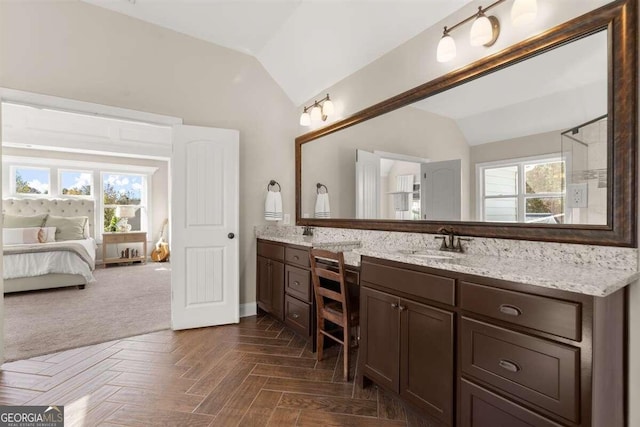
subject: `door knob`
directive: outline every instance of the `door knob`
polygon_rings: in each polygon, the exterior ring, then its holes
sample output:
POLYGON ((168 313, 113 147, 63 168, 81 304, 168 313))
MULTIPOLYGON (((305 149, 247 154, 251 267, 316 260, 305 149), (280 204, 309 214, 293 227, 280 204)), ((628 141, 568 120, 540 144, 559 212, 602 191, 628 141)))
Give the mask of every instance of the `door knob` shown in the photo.
POLYGON ((229 239, 233 239, 235 236, 235 234, 233 233, 229 233, 228 236, 229 239))

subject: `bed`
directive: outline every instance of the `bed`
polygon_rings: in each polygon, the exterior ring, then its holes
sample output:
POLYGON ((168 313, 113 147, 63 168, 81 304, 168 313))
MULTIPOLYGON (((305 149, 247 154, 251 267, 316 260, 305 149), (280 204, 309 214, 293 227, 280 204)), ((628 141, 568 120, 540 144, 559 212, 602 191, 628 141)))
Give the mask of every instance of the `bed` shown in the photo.
POLYGON ((3 273, 5 293, 73 286, 83 289, 86 285, 95 281, 92 273, 95 268, 96 244, 93 238, 95 213, 94 201, 74 199, 3 199, 3 213, 6 217, 31 217, 35 215, 47 215, 52 219, 56 218, 87 217, 84 233, 81 239, 40 243, 18 244, 3 244, 3 273))

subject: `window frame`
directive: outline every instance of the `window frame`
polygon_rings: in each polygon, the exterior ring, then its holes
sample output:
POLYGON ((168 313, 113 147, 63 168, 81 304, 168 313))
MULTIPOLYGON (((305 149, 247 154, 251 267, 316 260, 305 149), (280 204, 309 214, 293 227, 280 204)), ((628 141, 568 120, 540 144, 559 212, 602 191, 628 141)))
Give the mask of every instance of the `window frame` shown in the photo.
POLYGON ((57 168, 58 182, 57 196, 67 198, 90 199, 94 199, 96 194, 95 187, 95 171, 85 169, 81 169, 65 168, 61 167, 57 168), (83 195, 63 194, 62 174, 66 172, 70 172, 87 173, 91 175, 91 193, 88 195, 83 195))
POLYGON ((9 168, 9 192, 12 197, 41 198, 51 198, 54 192, 53 187, 52 172, 50 167, 22 164, 12 164, 9 168), (37 194, 39 193, 21 193, 16 191, 16 172, 20 169, 30 169, 47 171, 48 175, 48 184, 49 188, 47 193, 37 194))
POLYGON ((101 207, 98 220, 99 220, 101 233, 107 232, 104 228, 105 209, 110 208, 116 208, 118 205, 104 203, 104 179, 105 175, 123 175, 140 177, 142 179, 143 187, 141 194, 140 204, 136 205, 125 205, 128 206, 138 206, 141 211, 140 218, 140 230, 131 230, 134 231, 146 232, 149 236, 149 226, 152 222, 151 214, 149 209, 149 205, 151 189, 151 182, 150 175, 146 173, 117 170, 100 170, 100 193, 99 202, 96 198, 96 202, 100 203, 101 207))
POLYGON ((563 210, 565 221, 568 217, 566 200, 567 180, 567 172, 570 166, 570 157, 561 153, 551 153, 546 155, 533 156, 480 163, 476 164, 476 180, 477 184, 476 193, 476 217, 479 221, 497 223, 512 223, 535 224, 536 221, 525 222, 526 214, 526 203, 528 199, 549 198, 561 198, 563 201, 563 210), (565 180, 564 190, 560 192, 530 193, 526 193, 526 181, 525 166, 539 164, 554 163, 556 162, 564 162, 565 180), (484 181, 485 170, 492 169, 504 168, 507 167, 517 167, 517 182, 516 186, 517 194, 504 194, 493 196, 486 196, 486 189, 484 181), (485 201, 488 199, 508 199, 514 197, 517 201, 517 213, 515 221, 487 221, 485 218, 485 201))

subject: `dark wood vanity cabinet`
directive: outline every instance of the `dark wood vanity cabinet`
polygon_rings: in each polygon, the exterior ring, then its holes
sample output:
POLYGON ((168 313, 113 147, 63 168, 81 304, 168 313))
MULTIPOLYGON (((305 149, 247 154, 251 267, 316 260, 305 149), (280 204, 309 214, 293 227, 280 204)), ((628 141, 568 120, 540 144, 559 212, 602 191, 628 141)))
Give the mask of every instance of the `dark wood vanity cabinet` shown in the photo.
MULTIPOLYGON (((361 374, 381 385, 397 393, 405 400, 410 402, 446 425, 452 425, 453 420, 454 376, 454 314, 450 311, 444 310, 400 296, 392 291, 393 283, 387 281, 384 274, 372 277, 365 274, 361 283, 361 374), (365 282, 365 277, 378 283, 365 282)), ((411 274, 403 275, 397 272, 396 284, 401 287, 411 284, 411 274)))
POLYGON ((280 251, 276 248, 270 247, 276 245, 271 245, 266 243, 258 244, 257 269, 257 303, 259 308, 269 313, 279 320, 283 320, 283 300, 284 278, 285 266, 280 255, 280 251))
POLYGON ((625 425, 626 347, 625 341, 626 290, 622 289, 606 297, 597 297, 371 258, 363 256, 361 270, 361 355, 359 361, 359 379, 365 385, 369 380, 395 393, 419 410, 435 425, 486 427, 539 426, 593 426, 620 427, 625 425))
POLYGON ((258 307, 286 324, 299 334, 306 337, 312 335, 313 325, 312 321, 313 305, 312 291, 309 267, 309 253, 307 248, 299 247, 276 242, 270 242, 258 239, 257 255, 257 289, 256 293, 258 307))
MULTIPOLYGON (((294 331, 304 337, 314 336, 316 329, 315 307, 310 268, 309 248, 290 244, 258 239, 257 244, 257 282, 256 297, 258 307, 282 321, 294 331)), ((351 266, 346 266, 346 278, 351 298, 356 301, 359 297, 359 268, 351 266)), ((330 262, 328 268, 338 270, 330 262)), ((312 340, 312 350, 315 351, 315 340, 312 340)))

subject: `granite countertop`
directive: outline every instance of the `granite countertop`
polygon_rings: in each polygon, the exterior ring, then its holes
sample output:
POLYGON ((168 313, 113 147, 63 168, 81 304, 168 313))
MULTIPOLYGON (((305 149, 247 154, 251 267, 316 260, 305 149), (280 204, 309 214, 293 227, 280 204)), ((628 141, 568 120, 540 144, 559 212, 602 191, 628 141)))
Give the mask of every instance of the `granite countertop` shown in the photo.
POLYGON ((342 251, 347 265, 359 268, 361 256, 366 256, 461 273, 509 281, 601 297, 611 294, 640 278, 640 273, 635 270, 611 269, 600 266, 580 265, 576 264, 487 255, 450 253, 436 250, 417 249, 417 253, 411 255, 411 250, 407 250, 361 247, 361 242, 341 239, 319 238, 311 236, 258 234, 257 238, 295 245, 325 249, 337 252, 342 251))
POLYGON ((257 237, 261 239, 295 245, 329 250, 333 252, 343 252, 345 264, 351 266, 356 267, 360 267, 360 255, 351 251, 361 245, 360 241, 344 240, 336 240, 318 239, 312 236, 300 236, 302 235, 288 236, 258 235, 257 237))
POLYGON ((601 297, 611 294, 640 278, 640 274, 636 271, 609 269, 562 263, 534 261, 523 259, 452 253, 437 251, 421 251, 417 254, 411 254, 403 253, 397 250, 379 250, 360 248, 353 251, 359 255, 378 258, 450 271, 510 281, 520 283, 601 297), (429 258, 429 256, 451 258, 429 258))

